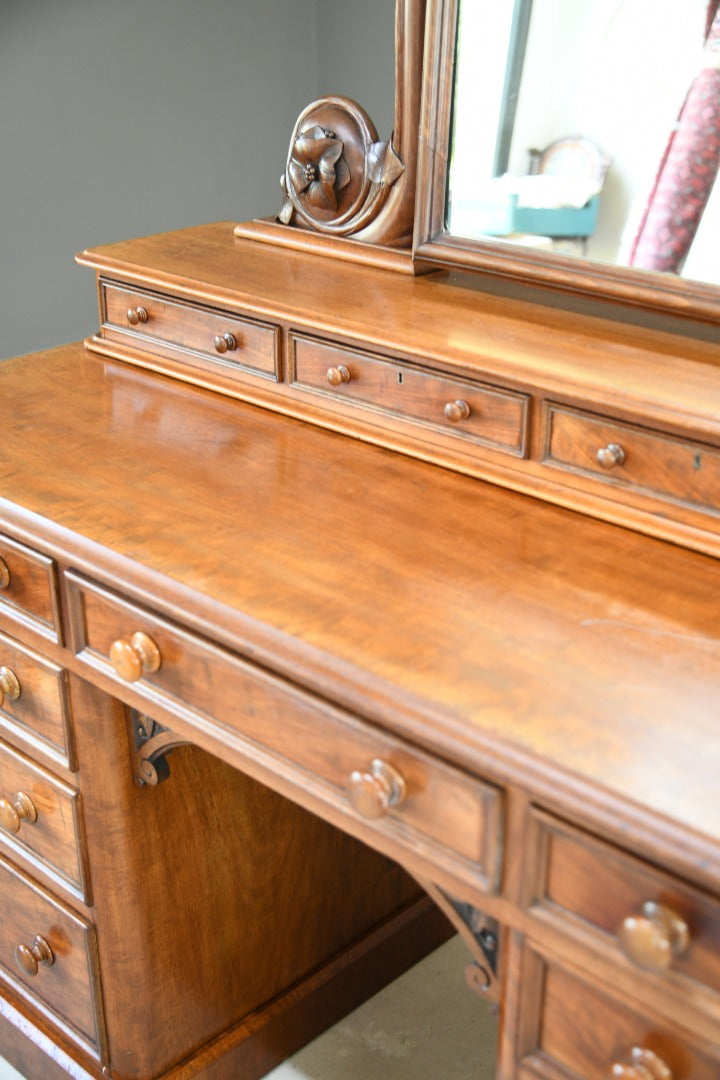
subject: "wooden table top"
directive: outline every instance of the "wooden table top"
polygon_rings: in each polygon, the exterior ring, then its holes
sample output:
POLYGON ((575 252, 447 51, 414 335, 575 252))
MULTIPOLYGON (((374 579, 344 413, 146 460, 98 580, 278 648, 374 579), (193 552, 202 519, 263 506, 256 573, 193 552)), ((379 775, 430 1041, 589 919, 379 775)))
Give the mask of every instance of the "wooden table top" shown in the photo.
POLYGON ((720 680, 720 563, 708 557, 257 408, 89 354, 79 343, 0 364, 0 511, 8 522, 72 553, 75 567, 99 571, 141 596, 144 592, 224 641, 339 702, 362 707, 367 716, 477 767, 503 756, 561 771, 710 838, 720 837, 720 749, 715 712, 720 680))

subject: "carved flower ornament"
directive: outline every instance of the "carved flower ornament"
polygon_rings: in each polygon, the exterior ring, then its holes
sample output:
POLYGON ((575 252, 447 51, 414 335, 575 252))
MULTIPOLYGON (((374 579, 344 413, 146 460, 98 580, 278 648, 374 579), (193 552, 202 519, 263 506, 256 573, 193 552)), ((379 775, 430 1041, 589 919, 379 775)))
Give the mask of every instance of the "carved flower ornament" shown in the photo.
POLYGON ((300 133, 295 142, 288 169, 291 181, 297 193, 302 195, 313 206, 319 209, 336 210, 338 206, 337 193, 350 183, 350 170, 343 155, 344 143, 331 131, 316 126, 300 133))

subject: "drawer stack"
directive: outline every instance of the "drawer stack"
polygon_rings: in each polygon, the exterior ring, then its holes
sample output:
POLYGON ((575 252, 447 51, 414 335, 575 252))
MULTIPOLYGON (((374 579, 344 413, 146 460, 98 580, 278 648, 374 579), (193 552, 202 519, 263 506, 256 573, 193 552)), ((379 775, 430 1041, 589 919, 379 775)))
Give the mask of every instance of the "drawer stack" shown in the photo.
POLYGON ((19 997, 95 1058, 100 1058, 103 1040, 95 929, 89 914, 90 882, 86 864, 81 797, 74 782, 76 767, 69 699, 64 670, 27 643, 29 631, 59 644, 61 638, 55 569, 52 561, 8 537, 0 536, 0 787, 0 979, 19 997), (12 630, 19 630, 24 640, 17 640, 12 630))
POLYGON ((518 1045, 519 1077, 551 1080, 604 1080, 608 1077, 638 1080, 710 1080, 720 1075, 720 910, 716 897, 653 865, 650 861, 537 810, 533 815, 528 901, 531 929, 522 946, 522 988, 518 1045))

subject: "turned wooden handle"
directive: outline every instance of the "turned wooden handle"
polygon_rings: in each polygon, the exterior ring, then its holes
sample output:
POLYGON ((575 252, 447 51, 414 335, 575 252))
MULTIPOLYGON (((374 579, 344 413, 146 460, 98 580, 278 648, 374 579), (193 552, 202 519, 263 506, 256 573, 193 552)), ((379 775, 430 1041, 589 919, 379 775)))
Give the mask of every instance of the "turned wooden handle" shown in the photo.
POLYGON ((128 323, 134 326, 140 323, 147 323, 149 318, 147 310, 141 306, 128 309, 126 315, 128 323))
POLYGON ((37 810, 29 796, 20 790, 10 798, 0 798, 0 828, 9 833, 18 834, 23 820, 33 825, 37 820, 37 810))
POLYGON ((16 675, 10 668, 3 666, 0 669, 0 708, 2 708, 6 698, 13 700, 19 699, 21 692, 21 688, 16 675))
POLYGON ((612 1066, 610 1076, 619 1080, 673 1080, 672 1072, 668 1066, 655 1054, 651 1051, 635 1047, 630 1054, 630 1061, 626 1063, 617 1063, 612 1066))
POLYGON ((399 805, 406 797, 406 784, 403 777, 394 766, 375 758, 366 771, 353 771, 348 780, 348 788, 350 800, 355 810, 365 819, 376 819, 386 814, 391 807, 399 805))
POLYGON ((216 351, 221 354, 237 349, 237 340, 233 334, 229 332, 227 332, 222 335, 217 335, 214 339, 214 346, 216 351))
POLYGON ((15 948, 15 959, 22 972, 30 976, 37 976, 40 964, 48 967, 54 965, 55 959, 52 949, 46 940, 40 935, 35 935, 31 946, 20 944, 15 948))
POLYGON ((8 588, 10 583, 10 571, 5 561, 0 557, 0 590, 4 590, 8 588))
POLYGON ((622 465, 625 461, 625 452, 619 444, 611 443, 606 446, 601 448, 597 451, 596 458, 599 465, 607 470, 622 465))
POLYGON ((690 940, 688 927, 685 921, 671 909, 663 905, 648 901, 644 903, 639 913, 628 916, 623 922, 618 932, 619 943, 626 956, 639 967, 658 973, 667 970, 675 958, 681 955, 688 947, 690 940))
POLYGON ((115 671, 124 681, 133 682, 138 680, 145 674, 157 672, 161 665, 161 655, 157 645, 148 635, 142 632, 136 632, 128 639, 119 639, 113 642, 110 651, 110 661, 115 671))
POLYGON ((327 372, 327 381, 334 386, 338 386, 347 383, 351 380, 351 374, 348 368, 343 365, 337 365, 339 366, 329 368, 327 372))
POLYGON ((447 420, 453 423, 457 423, 469 418, 471 411, 469 404, 463 400, 460 399, 446 403, 444 407, 444 414, 447 420))

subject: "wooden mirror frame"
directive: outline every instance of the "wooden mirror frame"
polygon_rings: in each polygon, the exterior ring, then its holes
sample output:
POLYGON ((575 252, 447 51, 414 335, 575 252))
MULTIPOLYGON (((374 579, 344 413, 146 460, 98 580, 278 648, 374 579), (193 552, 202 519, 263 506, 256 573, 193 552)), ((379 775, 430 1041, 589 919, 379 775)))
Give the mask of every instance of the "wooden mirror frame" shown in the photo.
POLYGON ((466 239, 449 234, 445 228, 456 36, 459 0, 428 0, 425 42, 425 66, 420 128, 414 242, 414 259, 434 263, 475 268, 494 278, 551 290, 555 293, 578 296, 590 301, 609 302, 666 315, 716 323, 720 320, 720 287, 671 275, 617 266, 505 244, 500 241, 466 239))

